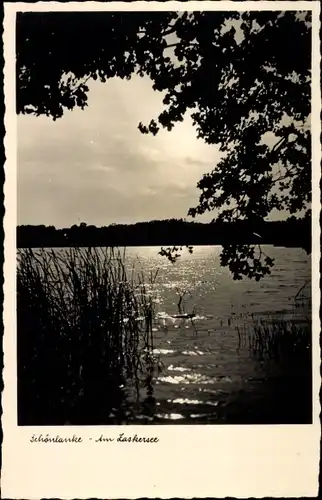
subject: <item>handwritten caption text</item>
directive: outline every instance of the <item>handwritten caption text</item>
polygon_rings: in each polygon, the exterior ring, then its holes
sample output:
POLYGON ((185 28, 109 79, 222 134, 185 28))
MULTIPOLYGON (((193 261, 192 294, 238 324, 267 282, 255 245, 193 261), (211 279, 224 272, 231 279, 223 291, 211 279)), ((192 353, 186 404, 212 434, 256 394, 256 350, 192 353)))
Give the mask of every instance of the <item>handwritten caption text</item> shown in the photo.
POLYGON ((155 443, 159 442, 159 438, 155 436, 139 436, 138 434, 128 435, 124 433, 120 433, 116 436, 105 436, 102 434, 96 437, 91 437, 85 438, 81 436, 73 434, 72 436, 65 436, 45 434, 33 434, 30 439, 30 443, 56 443, 60 444, 73 443, 82 443, 86 441, 91 441, 97 443, 110 443, 114 442, 121 443, 155 443))

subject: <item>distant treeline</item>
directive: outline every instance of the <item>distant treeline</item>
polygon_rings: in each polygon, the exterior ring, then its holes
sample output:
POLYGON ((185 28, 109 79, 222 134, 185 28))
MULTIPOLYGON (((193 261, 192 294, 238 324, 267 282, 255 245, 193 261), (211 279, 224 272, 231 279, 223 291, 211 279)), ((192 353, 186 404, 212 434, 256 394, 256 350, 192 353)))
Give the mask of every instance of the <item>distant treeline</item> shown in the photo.
POLYGON ((311 252, 311 223, 310 218, 297 219, 292 217, 285 221, 263 222, 251 223, 247 221, 240 221, 232 223, 221 222, 205 223, 190 222, 175 219, 145 222, 127 225, 115 224, 105 227, 97 227, 83 223, 67 228, 57 229, 53 226, 37 225, 39 226, 25 225, 17 227, 17 248, 31 247, 36 248, 44 247, 109 246, 150 246, 195 245, 213 245, 254 243, 271 244, 276 246, 303 247, 307 252, 311 252))

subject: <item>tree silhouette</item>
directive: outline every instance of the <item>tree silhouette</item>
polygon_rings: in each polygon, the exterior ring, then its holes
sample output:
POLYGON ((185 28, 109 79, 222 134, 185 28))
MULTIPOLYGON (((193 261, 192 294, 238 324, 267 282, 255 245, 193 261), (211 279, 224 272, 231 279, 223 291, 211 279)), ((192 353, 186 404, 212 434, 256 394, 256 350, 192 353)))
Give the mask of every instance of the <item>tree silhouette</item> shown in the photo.
MULTIPOLYGON (((156 134, 162 128, 170 129, 190 113, 198 137, 210 144, 219 144, 223 157, 210 173, 206 173, 197 185, 201 192, 198 205, 189 209, 192 217, 215 209, 217 221, 233 222, 242 219, 256 225, 265 219, 274 210, 300 217, 306 209, 306 217, 310 217, 311 184, 310 92, 311 76, 311 16, 305 12, 207 12, 22 13, 17 18, 17 113, 44 114, 56 119, 76 106, 83 108, 87 105, 87 81, 91 78, 104 81, 115 76, 128 79, 135 74, 150 77, 154 90, 165 92, 164 110, 148 124, 138 124, 140 132, 156 134)), ((273 261, 253 245, 225 245, 221 264, 229 266, 236 280, 245 275, 259 279, 270 271, 273 261)), ((171 257, 171 247, 161 251, 171 257)))

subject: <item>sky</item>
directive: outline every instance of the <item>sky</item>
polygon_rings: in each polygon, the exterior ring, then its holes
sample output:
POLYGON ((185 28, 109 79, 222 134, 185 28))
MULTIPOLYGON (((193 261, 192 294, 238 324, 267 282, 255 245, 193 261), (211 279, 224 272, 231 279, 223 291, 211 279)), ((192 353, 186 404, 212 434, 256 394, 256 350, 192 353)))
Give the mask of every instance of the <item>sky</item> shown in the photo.
MULTIPOLYGON (((221 157, 217 146, 209 145, 197 137, 189 117, 175 127, 171 132, 161 129, 157 136, 143 135, 138 129, 139 122, 146 124, 162 110, 162 93, 153 91, 150 79, 136 76, 129 81, 114 78, 104 83, 93 81, 89 83, 88 106, 83 110, 66 111, 63 117, 54 122, 50 117, 25 115, 18 115, 18 224, 42 224, 66 227, 83 222, 103 227, 112 223, 134 223, 140 221, 174 218, 185 218, 190 207, 197 205, 200 192, 196 186, 203 174, 212 170, 221 157)), ((215 213, 209 213, 197 220, 210 222, 215 213)))
MULTIPOLYGON (((197 139, 195 130, 189 117, 175 126, 171 132, 161 129, 156 136, 141 134, 138 128, 139 121, 147 125, 152 118, 156 118, 164 106, 162 102, 163 94, 152 90, 152 81, 147 77, 133 76, 131 80, 111 79, 105 83, 89 81, 88 106, 83 110, 76 108, 71 111, 66 110, 64 116, 56 121, 44 116, 19 115, 17 119, 18 146, 17 165, 18 193, 17 224, 38 224, 53 225, 58 228, 66 227, 84 222, 98 226, 104 226, 114 223, 126 224, 157 219, 186 218, 189 208, 197 206, 200 193, 196 185, 204 174, 213 170, 221 157, 218 146, 208 145, 201 139, 197 139)), ((206 222, 216 217, 216 212, 209 212, 195 220, 206 222)), ((286 213, 277 212, 270 215, 270 219, 286 218, 286 213)), ((277 138, 267 137, 267 144, 273 145, 277 138)), ((240 38, 241 31, 237 29, 235 37, 240 38)))

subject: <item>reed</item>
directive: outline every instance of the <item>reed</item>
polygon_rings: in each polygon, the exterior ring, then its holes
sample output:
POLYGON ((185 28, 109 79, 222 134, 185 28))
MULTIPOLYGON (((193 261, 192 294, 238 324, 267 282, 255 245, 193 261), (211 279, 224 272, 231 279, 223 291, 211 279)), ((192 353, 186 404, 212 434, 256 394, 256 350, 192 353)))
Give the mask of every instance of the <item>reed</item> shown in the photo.
POLYGON ((74 248, 61 251, 24 249, 18 251, 17 280, 18 400, 19 424, 72 424, 123 423, 130 411, 129 401, 138 401, 144 387, 149 397, 153 393, 154 374, 158 368, 158 360, 153 353, 153 339, 152 324, 154 315, 153 288, 157 275, 151 275, 146 285, 143 273, 137 273, 133 266, 129 271, 125 265, 125 252, 114 248, 74 248))
POLYGON ((311 326, 309 322, 305 322, 299 323, 298 321, 286 320, 281 320, 269 321, 262 320, 246 325, 242 328, 236 327, 239 348, 247 346, 254 355, 263 358, 273 358, 277 360, 285 362, 310 361, 311 355, 311 326))

